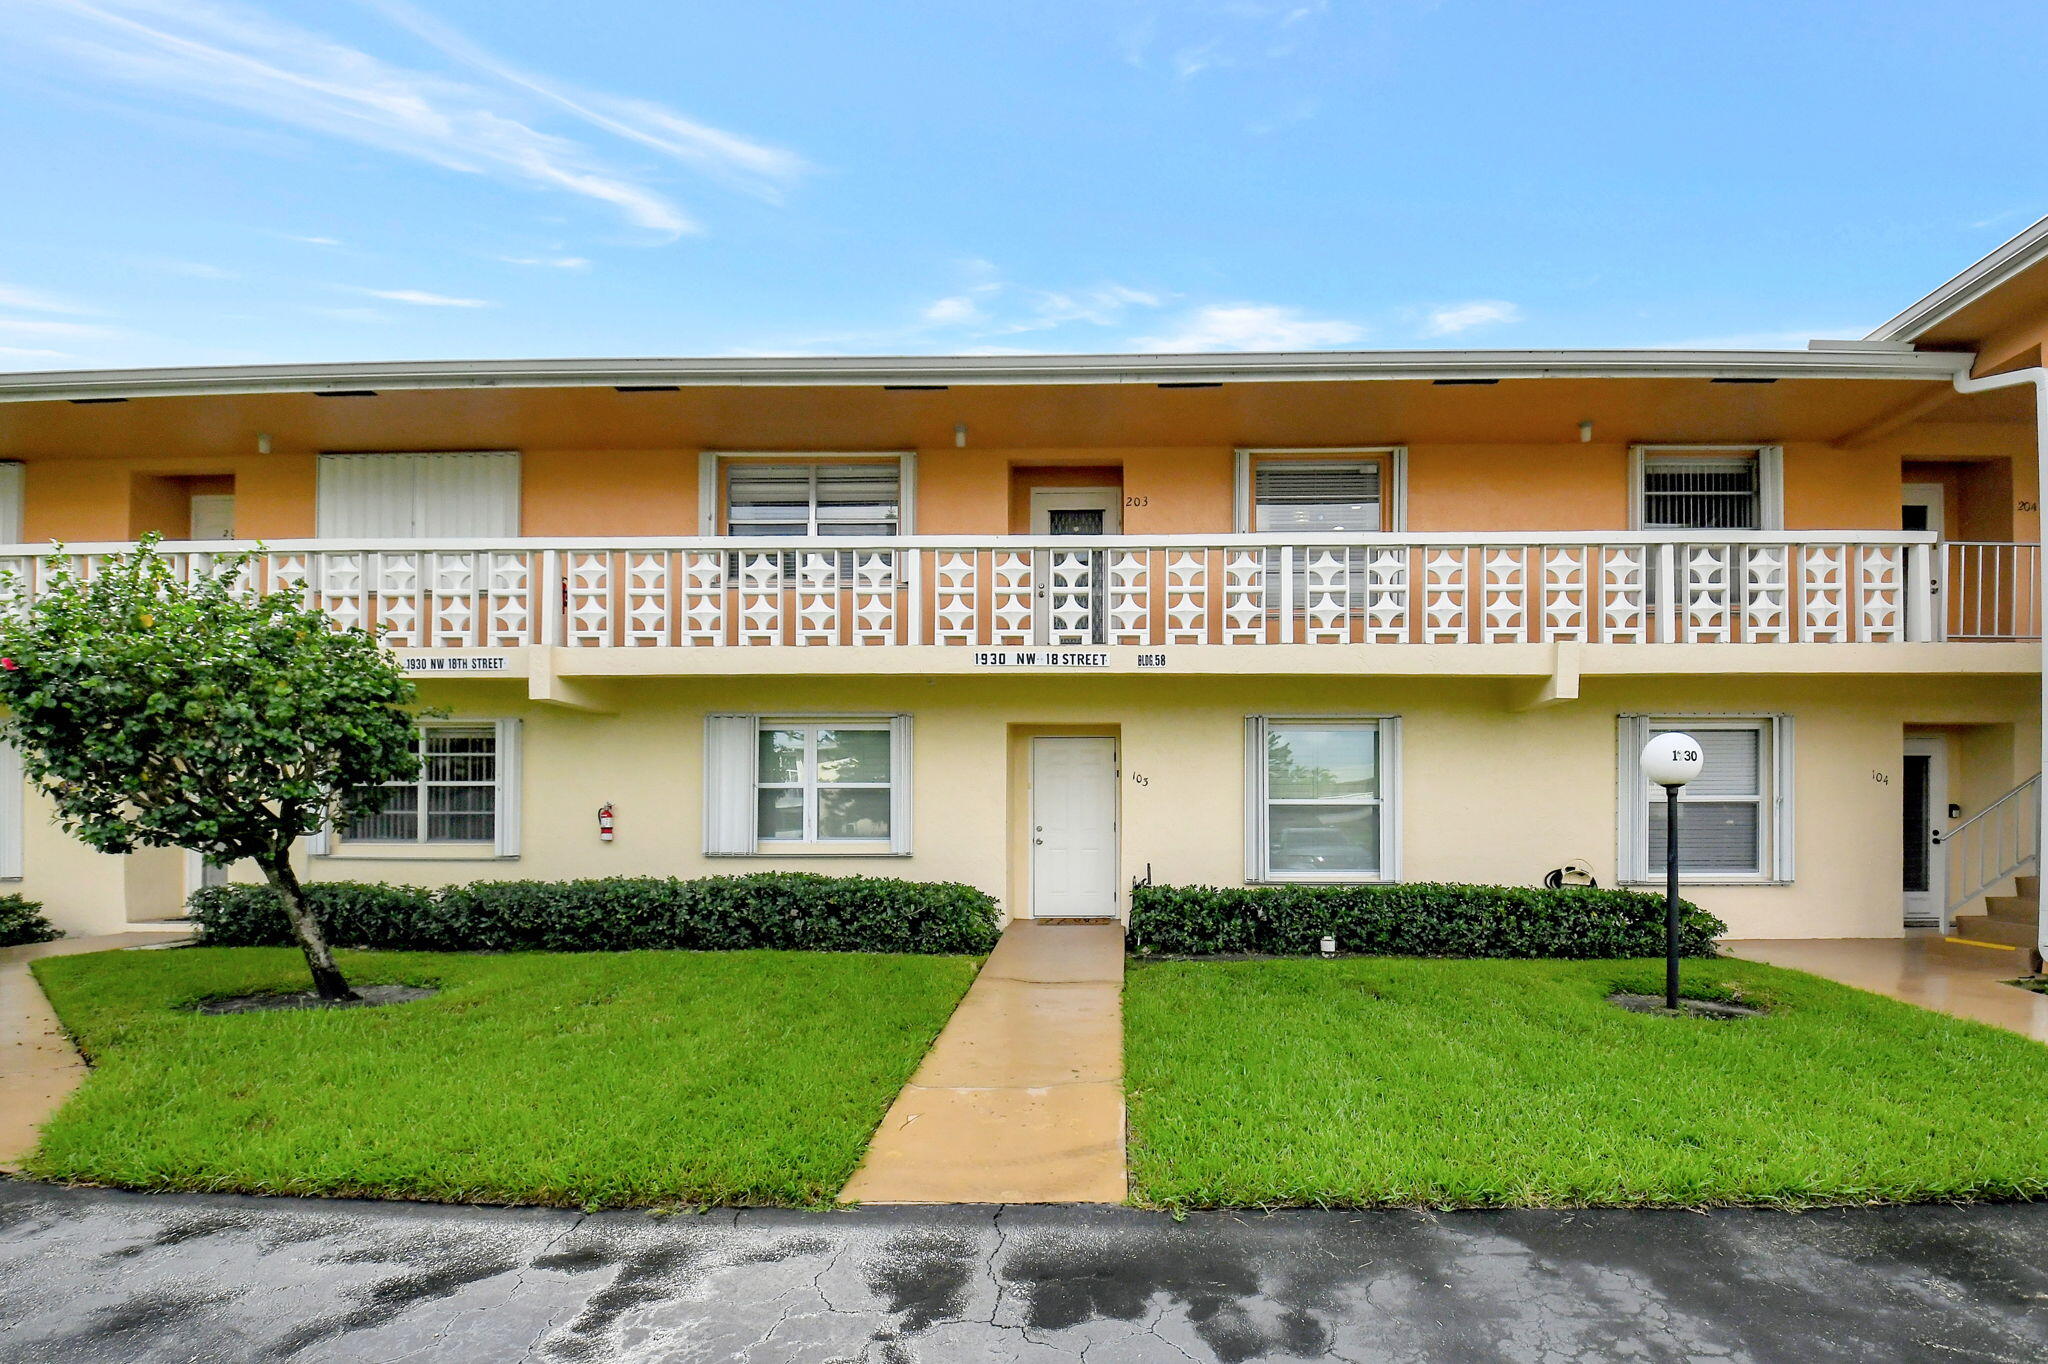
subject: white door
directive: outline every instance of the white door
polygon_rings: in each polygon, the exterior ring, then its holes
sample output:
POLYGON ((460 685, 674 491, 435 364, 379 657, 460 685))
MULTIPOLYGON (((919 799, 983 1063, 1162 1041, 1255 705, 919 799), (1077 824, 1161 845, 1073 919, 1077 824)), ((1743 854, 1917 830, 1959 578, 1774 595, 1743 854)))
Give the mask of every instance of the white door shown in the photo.
POLYGON ((189 524, 189 538, 194 540, 234 539, 234 496, 230 494, 196 494, 190 497, 189 524))
POLYGON ((1905 740, 1902 777, 1904 922, 1909 926, 1941 925, 1946 895, 1946 858, 1937 838, 1947 817, 1946 745, 1940 738, 1909 738, 1905 740))
POLYGON ((1031 739, 1031 905, 1033 918, 1117 917, 1119 913, 1116 740, 1105 737, 1038 737, 1031 739))
POLYGON ((1949 616, 1966 585, 1960 582, 1954 584, 1955 594, 1951 596, 1951 584, 1944 581, 1948 575, 1947 555, 1940 545, 1945 538, 1945 488, 1942 484, 1908 483, 1902 486, 1901 507, 1901 529, 1908 531, 1933 531, 1938 538, 1932 561, 1935 583, 1935 603, 1933 624, 1939 638, 1946 638, 1950 625, 1949 616))

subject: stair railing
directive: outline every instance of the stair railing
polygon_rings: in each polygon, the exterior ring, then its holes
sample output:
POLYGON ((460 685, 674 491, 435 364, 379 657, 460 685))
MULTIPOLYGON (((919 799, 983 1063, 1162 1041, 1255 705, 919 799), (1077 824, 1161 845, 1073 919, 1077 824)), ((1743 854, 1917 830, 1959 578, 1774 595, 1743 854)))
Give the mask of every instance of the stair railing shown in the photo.
POLYGON ((2041 807, 2041 776, 2037 773, 1975 814, 1938 836, 1939 852, 1946 860, 1946 893, 1941 926, 1944 934, 1951 932, 1956 912, 2003 881, 2031 867, 2038 870, 2040 857, 2041 807))

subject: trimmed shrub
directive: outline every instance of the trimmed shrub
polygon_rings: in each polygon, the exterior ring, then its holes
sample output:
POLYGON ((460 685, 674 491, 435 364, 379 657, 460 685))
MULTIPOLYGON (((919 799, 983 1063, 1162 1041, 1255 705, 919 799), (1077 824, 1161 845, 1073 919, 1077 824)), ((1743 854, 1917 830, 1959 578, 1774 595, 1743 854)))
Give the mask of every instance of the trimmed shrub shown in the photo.
MULTIPOLYGON (((670 878, 609 878, 562 882, 484 881, 432 890, 382 884, 323 882, 305 885, 307 899, 332 944, 346 947, 438 951, 610 951, 640 949, 775 949, 912 953, 982 953, 992 949, 1000 928, 995 900, 969 885, 782 872, 690 880, 670 878)), ((201 889, 190 898, 190 913, 207 945, 290 945, 293 940, 277 898, 266 885, 234 885, 201 889)))
POLYGON ((54 940, 63 936, 62 932, 51 925, 42 913, 43 904, 16 894, 0 895, 0 947, 30 944, 54 940))
MULTIPOLYGON (((1664 951, 1664 903, 1661 895, 1614 889, 1571 887, 1557 889, 1416 883, 1350 886, 1309 885, 1248 887, 1138 886, 1133 894, 1129 941, 1134 953, 1177 955, 1315 955, 1325 934, 1335 936, 1340 953, 1401 956, 1587 959, 1661 956, 1664 951)), ((1687 902, 1681 902, 1681 953, 1690 956, 1713 957, 1713 939, 1726 931, 1724 923, 1687 902)))

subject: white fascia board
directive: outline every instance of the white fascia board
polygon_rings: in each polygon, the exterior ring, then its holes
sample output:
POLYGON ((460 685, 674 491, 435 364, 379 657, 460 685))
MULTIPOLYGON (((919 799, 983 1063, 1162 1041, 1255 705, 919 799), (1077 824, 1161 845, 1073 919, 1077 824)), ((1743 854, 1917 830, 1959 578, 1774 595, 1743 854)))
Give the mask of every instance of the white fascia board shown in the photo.
POLYGON ((1972 358, 1952 352, 1579 350, 1575 351, 1421 351, 1125 355, 639 359, 419 362, 0 373, 0 402, 132 397, 450 389, 639 386, 797 386, 1230 383, 1497 378, 1861 378, 1947 381, 1972 358))
POLYGON ((1868 341, 1913 341, 2048 255, 2048 217, 2044 217, 1935 289, 1869 334, 1868 341))

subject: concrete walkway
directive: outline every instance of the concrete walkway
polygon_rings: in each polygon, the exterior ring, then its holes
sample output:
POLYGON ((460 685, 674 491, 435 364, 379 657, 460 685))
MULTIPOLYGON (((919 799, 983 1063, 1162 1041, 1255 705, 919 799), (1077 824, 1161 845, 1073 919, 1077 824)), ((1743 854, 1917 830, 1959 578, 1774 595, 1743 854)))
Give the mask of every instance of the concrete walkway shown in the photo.
POLYGON ((140 946, 158 946, 184 939, 190 931, 180 928, 58 940, 46 943, 0 948, 0 1171, 15 1169, 35 1147, 40 1128, 86 1076, 86 1068, 30 971, 28 963, 38 958, 140 946))
POLYGON ((845 1364, 1252 1364, 1257 1361, 1399 1364, 1878 1364, 1883 1361, 2040 1361, 2048 1356, 2048 1204, 1779 1211, 1280 1212, 1170 1216, 1120 1207, 869 1208, 828 1214, 725 1209, 679 1216, 194 1195, 141 1195, 0 1181, 0 1359, 28 1364, 682 1364, 841 1361, 845 1364))
POLYGON ((870 1203, 1120 1203, 1126 1199, 1121 1004, 1123 937, 1120 925, 1013 921, 922 1064, 883 1120, 859 1170, 840 1195, 844 1201, 870 1203))
POLYGON ((1737 957, 1796 969, 1938 1011, 2006 1028, 2048 1043, 2048 996, 2007 983, 2028 973, 2026 953, 1952 942, 1930 931, 1898 938, 1850 939, 1739 940, 1722 942, 1723 951, 1737 957))

